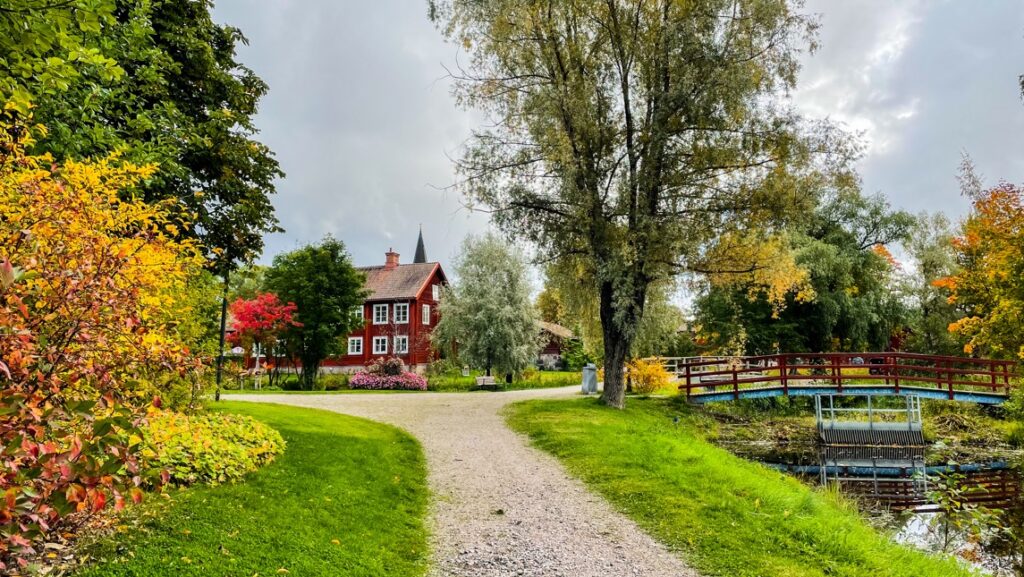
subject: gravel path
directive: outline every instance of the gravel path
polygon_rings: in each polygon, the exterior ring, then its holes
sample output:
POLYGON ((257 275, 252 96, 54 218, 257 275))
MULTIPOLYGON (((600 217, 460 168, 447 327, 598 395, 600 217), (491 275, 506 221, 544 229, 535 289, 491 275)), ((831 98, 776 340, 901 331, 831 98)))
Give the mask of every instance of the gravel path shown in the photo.
POLYGON ((433 560, 430 576, 542 576, 595 577, 615 576, 686 577, 697 575, 678 558, 566 473, 555 459, 528 445, 527 439, 507 429, 500 411, 507 404, 524 399, 566 397, 579 390, 575 388, 491 393, 464 393, 292 395, 231 395, 229 399, 277 403, 325 409, 397 425, 419 438, 425 451, 433 494, 430 525, 433 560))

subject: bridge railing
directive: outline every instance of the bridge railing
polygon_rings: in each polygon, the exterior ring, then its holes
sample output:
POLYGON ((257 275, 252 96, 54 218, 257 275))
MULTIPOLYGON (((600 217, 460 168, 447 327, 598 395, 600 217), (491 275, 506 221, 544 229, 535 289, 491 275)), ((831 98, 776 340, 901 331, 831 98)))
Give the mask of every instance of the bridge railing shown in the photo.
POLYGON ((679 389, 689 396, 705 392, 720 392, 723 387, 731 388, 737 399, 741 391, 753 389, 781 388, 784 395, 789 395, 789 388, 828 385, 842 393, 844 388, 869 385, 891 387, 897 395, 902 387, 933 388, 947 392, 951 400, 956 392, 987 392, 1009 396, 1015 365, 1013 361, 942 356, 895 352, 859 352, 855 353, 788 353, 775 355, 686 359, 672 367, 680 382, 679 389))

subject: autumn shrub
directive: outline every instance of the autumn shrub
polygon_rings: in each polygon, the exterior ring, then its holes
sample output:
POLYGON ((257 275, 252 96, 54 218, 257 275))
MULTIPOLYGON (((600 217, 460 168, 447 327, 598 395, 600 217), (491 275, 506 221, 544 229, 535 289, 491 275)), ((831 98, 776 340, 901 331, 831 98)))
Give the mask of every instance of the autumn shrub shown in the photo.
POLYGON ((644 395, 650 394, 660 390, 670 388, 671 375, 664 367, 661 361, 656 359, 636 359, 628 363, 626 371, 634 392, 644 395))
POLYGON ((401 359, 394 357, 379 359, 370 364, 366 370, 357 373, 349 380, 349 387, 353 389, 386 390, 427 390, 427 382, 425 378, 412 372, 407 371, 401 359))
POLYGON ((142 430, 142 461, 149 467, 166 472, 169 483, 180 485, 199 483, 221 483, 237 480, 267 463, 284 450, 285 442, 276 430, 250 417, 215 413, 205 413, 189 415, 171 411, 153 411, 142 430))
POLYGON ((193 317, 180 296, 188 290, 187 281, 202 267, 202 258, 193 244, 177 240, 181 220, 171 204, 146 204, 133 196, 133 186, 153 174, 153 167, 139 167, 113 159, 56 164, 48 157, 28 157, 10 135, 27 133, 0 128, 0 461, 0 492, 0 574, 38 552, 38 543, 71 518, 82 519, 112 503, 117 509, 143 496, 139 488, 160 474, 139 461, 139 432, 145 421, 145 409, 169 382, 184 379, 201 365, 182 342, 182 331, 193 317))

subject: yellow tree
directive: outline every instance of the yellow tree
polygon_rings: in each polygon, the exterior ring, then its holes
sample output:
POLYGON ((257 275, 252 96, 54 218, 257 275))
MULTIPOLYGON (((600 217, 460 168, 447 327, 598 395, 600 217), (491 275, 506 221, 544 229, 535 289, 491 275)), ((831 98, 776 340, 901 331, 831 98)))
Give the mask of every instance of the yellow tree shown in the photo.
POLYGON ((1003 181, 992 189, 969 191, 972 201, 972 212, 964 222, 959 235, 953 239, 953 247, 961 270, 956 275, 938 280, 935 284, 950 290, 950 301, 967 310, 967 316, 950 325, 950 330, 966 338, 965 352, 995 357, 1024 359, 1024 189, 1003 181))
POLYGON ((0 129, 0 171, 0 461, 0 492, 0 569, 33 554, 34 541, 60 525, 70 512, 89 513, 112 503, 120 508, 126 499, 139 499, 147 473, 136 457, 144 409, 158 390, 193 367, 195 362, 179 340, 179 324, 190 315, 181 298, 189 280, 202 266, 202 258, 193 243, 177 241, 180 222, 172 220, 166 204, 150 205, 135 199, 131 191, 155 170, 111 160, 55 163, 48 157, 25 156, 21 142, 7 136, 21 131, 0 129))

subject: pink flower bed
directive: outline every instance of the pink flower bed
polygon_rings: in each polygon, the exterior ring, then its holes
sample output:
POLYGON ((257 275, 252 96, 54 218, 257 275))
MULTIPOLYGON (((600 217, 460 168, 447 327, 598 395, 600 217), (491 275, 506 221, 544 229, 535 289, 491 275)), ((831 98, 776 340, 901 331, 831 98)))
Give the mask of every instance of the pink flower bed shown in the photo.
POLYGON ((384 390, 427 390, 427 382, 425 378, 414 373, 409 372, 405 372, 395 375, 382 375, 372 374, 368 372, 359 372, 353 376, 349 382, 350 388, 355 389, 384 390))

